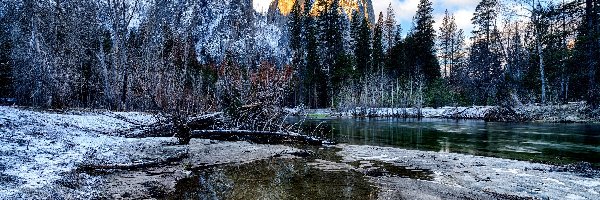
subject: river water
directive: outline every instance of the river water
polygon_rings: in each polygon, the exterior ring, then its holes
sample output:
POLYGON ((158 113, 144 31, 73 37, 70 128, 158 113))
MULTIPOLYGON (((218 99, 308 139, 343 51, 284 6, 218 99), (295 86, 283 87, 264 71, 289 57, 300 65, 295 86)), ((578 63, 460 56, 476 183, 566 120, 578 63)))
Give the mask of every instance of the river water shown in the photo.
POLYGON ((555 164, 568 164, 581 161, 588 162, 596 167, 600 167, 600 124, 519 123, 487 122, 476 120, 426 119, 306 119, 304 123, 304 130, 314 130, 322 136, 342 143, 366 145, 387 146, 428 151, 451 152, 512 159, 555 164))

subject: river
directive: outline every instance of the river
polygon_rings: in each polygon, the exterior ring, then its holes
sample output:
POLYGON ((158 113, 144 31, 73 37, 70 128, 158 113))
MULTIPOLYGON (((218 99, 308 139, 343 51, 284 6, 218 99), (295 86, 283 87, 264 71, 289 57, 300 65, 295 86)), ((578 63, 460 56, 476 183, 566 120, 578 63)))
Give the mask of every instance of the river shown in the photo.
POLYGON ((341 119, 306 119, 303 126, 305 130, 312 130, 318 127, 323 136, 341 143, 364 145, 386 146, 410 149, 443 152, 450 152, 520 160, 556 164, 568 164, 582 161, 591 163, 594 167, 600 167, 600 128, 600 124, 570 124, 548 123, 511 123, 487 122, 476 120, 426 119, 355 119, 343 118, 341 119))

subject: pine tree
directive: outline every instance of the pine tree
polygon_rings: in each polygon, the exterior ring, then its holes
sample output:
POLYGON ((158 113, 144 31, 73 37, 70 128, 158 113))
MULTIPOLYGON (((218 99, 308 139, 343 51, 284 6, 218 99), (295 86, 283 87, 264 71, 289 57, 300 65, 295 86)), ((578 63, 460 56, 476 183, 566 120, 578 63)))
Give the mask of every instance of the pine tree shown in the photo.
POLYGON ((356 68, 360 76, 363 77, 372 71, 371 66, 372 68, 372 58, 371 38, 371 31, 368 24, 369 23, 364 17, 360 17, 352 20, 356 20, 360 21, 360 24, 355 31, 356 33, 354 53, 355 53, 356 64, 356 68))
POLYGON ((383 73, 383 68, 384 56, 382 40, 383 28, 384 24, 383 17, 383 13, 380 12, 378 20, 376 24, 375 25, 373 32, 373 36, 372 49, 373 49, 372 56, 373 69, 378 71, 382 77, 383 73))
POLYGON ((339 0, 335 0, 329 5, 325 3, 325 10, 323 10, 319 17, 320 39, 320 46, 322 58, 321 60, 322 64, 322 69, 324 73, 325 82, 321 82, 321 89, 318 90, 321 92, 320 98, 322 107, 326 107, 332 102, 331 98, 333 94, 332 72, 333 72, 339 55, 343 53, 343 36, 344 28, 341 17, 340 12, 339 0))
POLYGON ((309 13, 311 9, 305 9, 305 24, 304 26, 306 30, 306 67, 307 73, 304 82, 307 89, 307 97, 306 104, 311 108, 317 108, 318 106, 317 86, 316 84, 317 80, 323 80, 316 76, 322 75, 320 65, 320 58, 318 53, 318 49, 319 45, 317 35, 317 27, 314 19, 309 13))
POLYGON ((498 103, 497 93, 498 89, 497 86, 500 85, 501 65, 501 53, 499 35, 495 22, 498 13, 497 0, 482 0, 476 8, 472 22, 474 26, 473 35, 472 39, 473 43, 469 59, 469 72, 471 75, 473 85, 471 87, 475 92, 472 96, 473 103, 490 105, 498 103))
POLYGON ((457 27, 455 21, 454 16, 449 13, 448 10, 445 10, 445 14, 440 27, 440 33, 438 37, 438 46, 441 62, 443 69, 443 77, 449 77, 449 71, 452 67, 452 58, 454 43, 455 37, 456 39, 457 27))
POLYGON ((409 76, 406 67, 405 43, 401 35, 402 30, 401 25, 397 24, 393 41, 394 40, 392 48, 388 52, 386 62, 386 67, 388 72, 390 72, 391 76, 395 78, 399 78, 402 80, 406 80, 409 76))
POLYGON ((393 47, 395 43, 396 27, 395 12, 390 2, 388 6, 386 13, 386 17, 383 28, 384 45, 384 49, 387 53, 393 47))
MULTIPOLYGON (((6 13, 0 13, 0 31, 0 98, 6 98, 13 97, 13 91, 12 69, 10 55, 12 47, 12 43, 10 39, 10 33, 8 29, 12 25, 11 23, 15 20, 10 17, 15 16, 14 11, 14 5, 10 4, 6 4, 4 8, 0 8, 6 13)), ((2 103, 1 99, 0 103, 2 103)))
POLYGON ((411 37, 414 41, 413 46, 410 47, 414 50, 414 57, 411 58, 412 60, 411 64, 417 67, 419 71, 423 74, 426 81, 430 82, 440 77, 441 76, 439 66, 435 52, 435 31, 433 27, 434 20, 432 14, 433 11, 432 4, 429 0, 420 0, 417 12, 414 18, 415 29, 412 32, 411 37))
POLYGON ((298 66, 302 57, 303 52, 302 48, 303 32, 303 17, 301 8, 300 1, 295 1, 289 16, 289 20, 288 24, 290 37, 290 48, 292 52, 293 60, 294 65, 298 66))
POLYGON ((588 73, 588 93, 586 97, 587 101, 593 105, 596 106, 600 105, 600 86, 598 86, 598 79, 600 79, 600 72, 599 68, 600 62, 598 58, 600 57, 600 2, 597 0, 585 0, 585 20, 583 30, 585 50, 585 56, 588 73))
POLYGON ((512 88, 516 90, 520 90, 522 86, 521 84, 524 76, 523 72, 526 67, 527 56, 523 45, 522 38, 519 27, 519 23, 515 23, 514 28, 512 27, 507 28, 509 32, 509 38, 507 42, 506 59, 505 71, 507 78, 508 82, 512 88))
POLYGON ((459 29, 454 36, 451 46, 450 51, 451 52, 449 60, 452 65, 449 71, 450 81, 456 83, 460 79, 462 79, 461 74, 466 64, 466 54, 464 45, 464 38, 465 38, 463 30, 459 29))
MULTIPOLYGON (((303 80, 306 76, 307 71, 303 61, 304 55, 304 47, 303 43, 304 37, 304 27, 303 29, 304 22, 304 18, 301 6, 299 1, 295 1, 289 16, 288 27, 289 28, 290 40, 289 44, 292 56, 292 65, 298 72, 298 76, 299 80, 303 80)), ((295 84, 298 84, 294 91, 295 92, 294 99, 294 104, 298 105, 305 95, 306 91, 305 85, 300 81, 295 84)))
POLYGON ((360 27, 362 22, 361 17, 358 12, 354 11, 351 18, 352 20, 350 24, 350 33, 351 39, 350 43, 352 43, 352 51, 354 51, 359 37, 360 27))

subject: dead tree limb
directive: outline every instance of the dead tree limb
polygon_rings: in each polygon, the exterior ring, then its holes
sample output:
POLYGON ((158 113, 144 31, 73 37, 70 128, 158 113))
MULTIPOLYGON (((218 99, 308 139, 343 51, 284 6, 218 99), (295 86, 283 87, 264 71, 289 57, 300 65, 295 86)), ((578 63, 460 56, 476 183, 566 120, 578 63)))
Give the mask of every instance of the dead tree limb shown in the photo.
POLYGON ((290 132, 277 132, 263 131, 241 130, 195 130, 190 133, 192 138, 212 139, 221 140, 248 140, 252 142, 259 143, 265 143, 269 144, 274 143, 293 143, 295 144, 302 143, 314 145, 333 144, 333 142, 326 140, 321 139, 314 137, 302 135, 296 133, 290 132))
POLYGON ((78 166, 78 170, 84 171, 103 170, 135 170, 153 167, 159 167, 157 166, 167 165, 173 162, 177 162, 182 160, 188 157, 188 153, 182 153, 175 156, 167 158, 163 160, 152 161, 137 163, 112 164, 85 164, 78 166))

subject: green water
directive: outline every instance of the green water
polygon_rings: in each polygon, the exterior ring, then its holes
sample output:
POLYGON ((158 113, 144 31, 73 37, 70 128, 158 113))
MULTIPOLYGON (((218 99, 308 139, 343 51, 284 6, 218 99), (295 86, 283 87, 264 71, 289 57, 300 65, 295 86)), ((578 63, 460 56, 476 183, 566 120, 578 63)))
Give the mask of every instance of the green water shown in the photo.
POLYGON ((301 159, 281 159, 273 158, 240 165, 231 165, 212 168, 196 172, 194 177, 179 180, 175 188, 176 190, 165 199, 296 199, 300 200, 309 199, 377 199, 377 189, 364 179, 363 174, 352 171, 323 171, 307 165, 307 160, 301 159))
POLYGON ((600 167, 600 124, 564 124, 542 123, 501 123, 472 120, 420 119, 308 119, 303 123, 304 130, 311 130, 318 129, 317 133, 323 137, 342 143, 366 145, 389 146, 410 149, 443 152, 453 152, 547 163, 556 164, 566 164, 583 161, 588 162, 596 167, 600 167))

